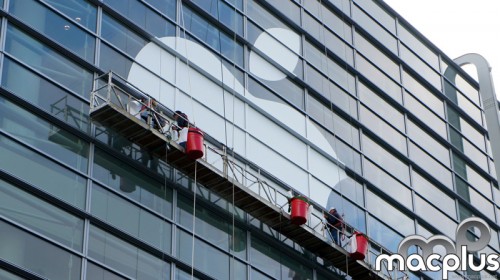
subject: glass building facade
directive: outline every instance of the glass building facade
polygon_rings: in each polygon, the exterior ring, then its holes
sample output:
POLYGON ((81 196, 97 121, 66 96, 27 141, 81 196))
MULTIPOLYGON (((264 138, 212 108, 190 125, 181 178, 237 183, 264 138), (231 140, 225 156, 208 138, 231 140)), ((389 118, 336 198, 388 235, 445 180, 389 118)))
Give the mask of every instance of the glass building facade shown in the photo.
MULTIPOLYGON (((402 238, 414 234, 429 237, 440 233, 454 240, 458 223, 474 215, 489 223, 492 239, 480 253, 500 254, 500 194, 478 83, 382 1, 356 0, 2 0, 1 4, 0 51, 0 279, 264 279, 345 279, 345 274, 325 261, 251 216, 170 165, 168 159, 147 156, 135 144, 104 127, 95 125, 89 118, 90 93, 99 86, 98 75, 111 71, 172 110, 182 110, 200 128, 239 157, 244 174, 266 179, 310 198, 320 208, 336 207, 349 225, 370 237, 369 264, 383 248, 395 253, 402 238)), ((458 271, 454 276, 480 280, 498 276, 493 272, 458 271)), ((406 273, 410 279, 440 279, 440 272, 406 273)), ((318 229, 320 213, 309 220, 308 226, 318 229)), ((211 154, 210 164, 221 165, 215 154, 211 154)))

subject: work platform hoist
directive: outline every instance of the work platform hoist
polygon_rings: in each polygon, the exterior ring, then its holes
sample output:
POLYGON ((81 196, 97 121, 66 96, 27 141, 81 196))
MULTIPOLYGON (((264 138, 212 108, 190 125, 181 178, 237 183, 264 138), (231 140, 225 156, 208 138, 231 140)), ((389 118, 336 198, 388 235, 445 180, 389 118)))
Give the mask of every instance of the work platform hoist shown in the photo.
MULTIPOLYGON (((337 269, 355 279, 405 279, 407 274, 403 271, 376 271, 372 263, 376 254, 392 254, 380 245, 363 235, 367 242, 364 246, 370 249, 364 260, 353 256, 352 252, 331 242, 325 235, 322 213, 326 210, 312 202, 308 201, 305 209, 292 211, 292 217, 284 207, 292 198, 290 194, 292 188, 283 184, 279 185, 257 178, 258 184, 247 185, 235 172, 244 172, 244 165, 237 156, 229 156, 225 146, 193 126, 191 135, 194 147, 183 148, 173 140, 170 129, 174 122, 172 118, 174 111, 164 107, 151 107, 146 101, 152 98, 124 80, 114 73, 110 72, 97 78, 99 87, 91 93, 90 118, 97 125, 113 130, 130 141, 160 158, 167 159, 167 163, 191 177, 208 189, 231 202, 235 205, 304 248, 320 257, 337 269), (223 168, 218 168, 207 160, 207 150, 213 155, 219 155, 223 161, 223 168), (151 113, 146 120, 139 117, 139 105, 151 113)), ((345 225, 351 235, 355 231, 351 226, 345 225)))

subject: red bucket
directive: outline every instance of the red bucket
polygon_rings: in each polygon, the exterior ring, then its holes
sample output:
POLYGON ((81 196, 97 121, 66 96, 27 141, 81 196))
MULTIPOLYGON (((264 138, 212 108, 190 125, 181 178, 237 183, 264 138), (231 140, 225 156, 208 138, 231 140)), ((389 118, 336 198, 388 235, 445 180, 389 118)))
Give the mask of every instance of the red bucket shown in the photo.
POLYGON ((306 223, 307 221, 307 215, 308 211, 309 203, 302 198, 293 197, 290 202, 291 208, 291 222, 292 224, 301 225, 306 223))
POLYGON ((203 132, 197 128, 189 128, 187 137, 186 150, 186 154, 192 159, 197 159, 203 157, 204 151, 204 145, 203 147, 204 137, 203 132))
POLYGON ((367 254, 368 248, 368 241, 367 237, 363 234, 359 232, 354 232, 353 236, 351 238, 351 250, 350 257, 355 260, 363 260, 367 254))

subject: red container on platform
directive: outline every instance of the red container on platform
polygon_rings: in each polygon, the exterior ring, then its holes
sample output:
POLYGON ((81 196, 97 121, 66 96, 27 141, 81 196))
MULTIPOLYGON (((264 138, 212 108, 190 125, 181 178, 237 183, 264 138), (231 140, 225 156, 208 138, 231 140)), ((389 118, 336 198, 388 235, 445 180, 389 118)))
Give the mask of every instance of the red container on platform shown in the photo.
POLYGON ((305 202, 302 198, 300 198, 295 197, 290 200, 291 210, 291 223, 294 224, 301 225, 306 223, 309 204, 306 200, 305 202))
POLYGON ((189 128, 187 138, 186 149, 186 153, 189 157, 193 159, 197 159, 202 157, 204 153, 204 145, 203 147, 204 137, 203 132, 197 128, 189 128))
POLYGON ((354 232, 353 236, 351 238, 351 250, 350 257, 355 260, 363 260, 367 254, 368 246, 368 241, 367 237, 363 234, 359 232, 354 232))

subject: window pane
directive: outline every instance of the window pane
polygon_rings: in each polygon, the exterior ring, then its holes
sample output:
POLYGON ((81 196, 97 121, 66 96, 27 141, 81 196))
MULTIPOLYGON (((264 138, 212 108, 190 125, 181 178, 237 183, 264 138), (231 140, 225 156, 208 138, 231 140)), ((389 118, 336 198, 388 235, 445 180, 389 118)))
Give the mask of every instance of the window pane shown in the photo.
POLYGON ((451 187, 452 185, 452 180, 451 171, 441 164, 434 159, 422 149, 415 145, 414 143, 410 142, 409 147, 409 151, 410 157, 415 163, 426 171, 439 181, 445 185, 451 187))
POLYGON ((123 278, 103 268, 102 268, 91 262, 88 262, 87 264, 86 279, 99 280, 125 280, 125 278, 123 278))
POLYGON ((6 217, 20 223, 73 249, 81 251, 83 243, 83 220, 73 216, 49 203, 48 203, 0 179, 0 213, 6 217))
POLYGON ((426 64, 421 60, 410 50, 403 45, 401 45, 401 58, 413 69, 433 86, 437 89, 441 91, 441 79, 439 74, 433 69, 426 64))
POLYGON ((406 141, 406 137, 372 112, 364 106, 361 106, 360 115, 360 120, 365 126, 371 130, 385 141, 396 149, 401 153, 405 155, 407 154, 406 141))
POLYGON ((366 155, 375 162, 385 169, 391 174, 409 186, 409 170, 408 165, 397 158, 391 154, 386 150, 379 145, 374 141, 367 137, 368 136, 363 135, 363 150, 366 155))
POLYGON ((429 127, 445 139, 447 139, 447 133, 446 126, 445 122, 434 113, 417 100, 418 99, 414 97, 405 90, 405 103, 406 107, 410 110, 410 112, 421 120, 429 127))
MULTIPOLYGON (((229 279, 229 264, 230 260, 229 256, 217 249, 202 241, 195 237, 194 244, 194 267, 216 279, 229 279)), ((192 246, 193 236, 184 231, 179 229, 177 232, 177 257, 186 263, 192 263, 192 246)))
POLYGON ((377 66, 393 79, 400 82, 400 70, 399 65, 393 61, 388 57, 381 51, 376 47, 367 39, 366 39, 361 35, 357 32, 355 34, 355 45, 357 50, 362 53, 365 57, 369 58, 371 62, 377 66))
POLYGON ((0 235, 2 239, 2 246, 0 246, 0 258, 13 264, 26 269, 43 277, 50 279, 79 279, 81 271, 81 259, 60 248, 57 247, 52 244, 26 232, 3 221, 0 221, 0 235))
POLYGON ((386 223, 398 231, 402 234, 406 236, 415 233, 414 225, 414 221, 401 212, 384 200, 370 191, 368 191, 366 200, 367 204, 367 208, 370 213, 379 218, 386 223))
POLYGON ((394 126, 401 132, 405 132, 404 119, 403 114, 386 101, 380 96, 374 92, 368 87, 362 83, 358 83, 358 94, 361 101, 369 108, 375 112, 383 118, 388 122, 394 126))
POLYGON ((414 171, 412 171, 412 182, 414 190, 433 204, 439 206, 441 210, 456 219, 457 215, 456 216, 455 200, 451 198, 442 191, 435 186, 422 176, 414 171))
POLYGON ((120 192, 130 198, 140 203, 162 215, 167 217, 171 217, 172 207, 172 191, 170 185, 173 183, 168 179, 166 189, 163 183, 154 180, 145 174, 108 155, 100 149, 96 149, 93 170, 93 176, 102 183, 120 192))
POLYGON ((89 122, 89 105, 66 91, 58 87, 18 64, 9 58, 5 57, 3 64, 2 86, 27 101, 35 105, 59 119, 72 126, 85 132, 89 132, 90 127, 89 122))
POLYGON ((110 234, 92 225, 91 224, 90 229, 88 255, 92 258, 125 274, 131 277, 139 279, 149 279, 153 280, 160 279, 168 279, 170 276, 170 267, 163 261, 142 250, 137 248, 110 234))
MULTIPOLYGON (((138 0, 106 0, 103 2, 119 12, 132 22, 143 28, 155 36, 159 38, 175 35, 175 27, 171 22, 154 11, 138 0)), ((158 3, 158 0, 149 0, 152 4, 162 12, 166 12, 169 17, 175 20, 175 5, 174 0, 162 0, 163 3, 158 3)))
POLYGON ((96 7, 86 1, 78 0, 67 0, 63 1, 57 0, 43 0, 47 2, 55 8, 81 24, 94 32, 96 29, 96 17, 97 11, 96 7))
POLYGON ((416 142, 420 146, 431 155, 437 159, 446 166, 450 168, 450 157, 449 150, 438 142, 431 136, 424 131, 412 121, 408 121, 408 134, 412 141, 416 142))
POLYGON ((355 5, 353 5, 352 16, 355 22, 361 25, 361 27, 367 31, 373 36, 382 44, 386 46, 389 50, 396 54, 397 54, 397 42, 395 37, 390 33, 384 29, 375 21, 359 8, 355 5))
POLYGON ((82 177, 42 156, 32 151, 0 134, 0 158, 10 160, 0 160, 0 169, 1 169, 43 190, 75 206, 83 209, 85 204, 86 184, 86 180, 82 177))
POLYGON ((0 128, 26 143, 37 148, 86 174, 88 166, 88 151, 89 147, 88 143, 68 132, 56 126, 49 123, 43 119, 35 116, 18 106, 0 97, 0 128))
POLYGON ((243 36, 243 16, 232 7, 223 1, 221 0, 193 0, 191 1, 210 14, 215 18, 232 30, 241 36, 243 36))
MULTIPOLYGON (((138 53, 148 42, 148 41, 144 39, 107 14, 103 12, 103 17, 101 31, 101 36, 109 42, 129 55, 135 58, 138 53)), ((107 56, 106 59, 110 59, 107 56)))
POLYGON ((414 96, 421 102, 427 106, 435 113, 444 119, 444 108, 443 101, 435 95, 428 89, 425 87, 407 72, 405 70, 403 73, 403 83, 405 88, 414 96))
POLYGON ((9 4, 9 10, 12 14, 53 40, 67 48, 89 62, 93 63, 95 48, 95 37, 84 31, 77 25, 58 15, 43 5, 32 0, 26 0, 22 1, 11 1, 9 4))
POLYGON ((37 70, 58 82, 79 95, 87 99, 89 98, 92 86, 93 78, 91 73, 65 57, 32 38, 12 25, 8 25, 5 50, 31 67, 37 70))
POLYGON ((358 54, 356 57, 356 67, 359 71, 381 90, 393 99, 399 103, 402 103, 401 87, 395 82, 391 79, 369 62, 365 58, 358 54))
POLYGON ((128 233, 133 236, 146 242, 154 246, 167 253, 171 253, 171 224, 143 209, 114 194, 95 184, 92 186, 92 198, 91 213, 99 218, 128 233))

